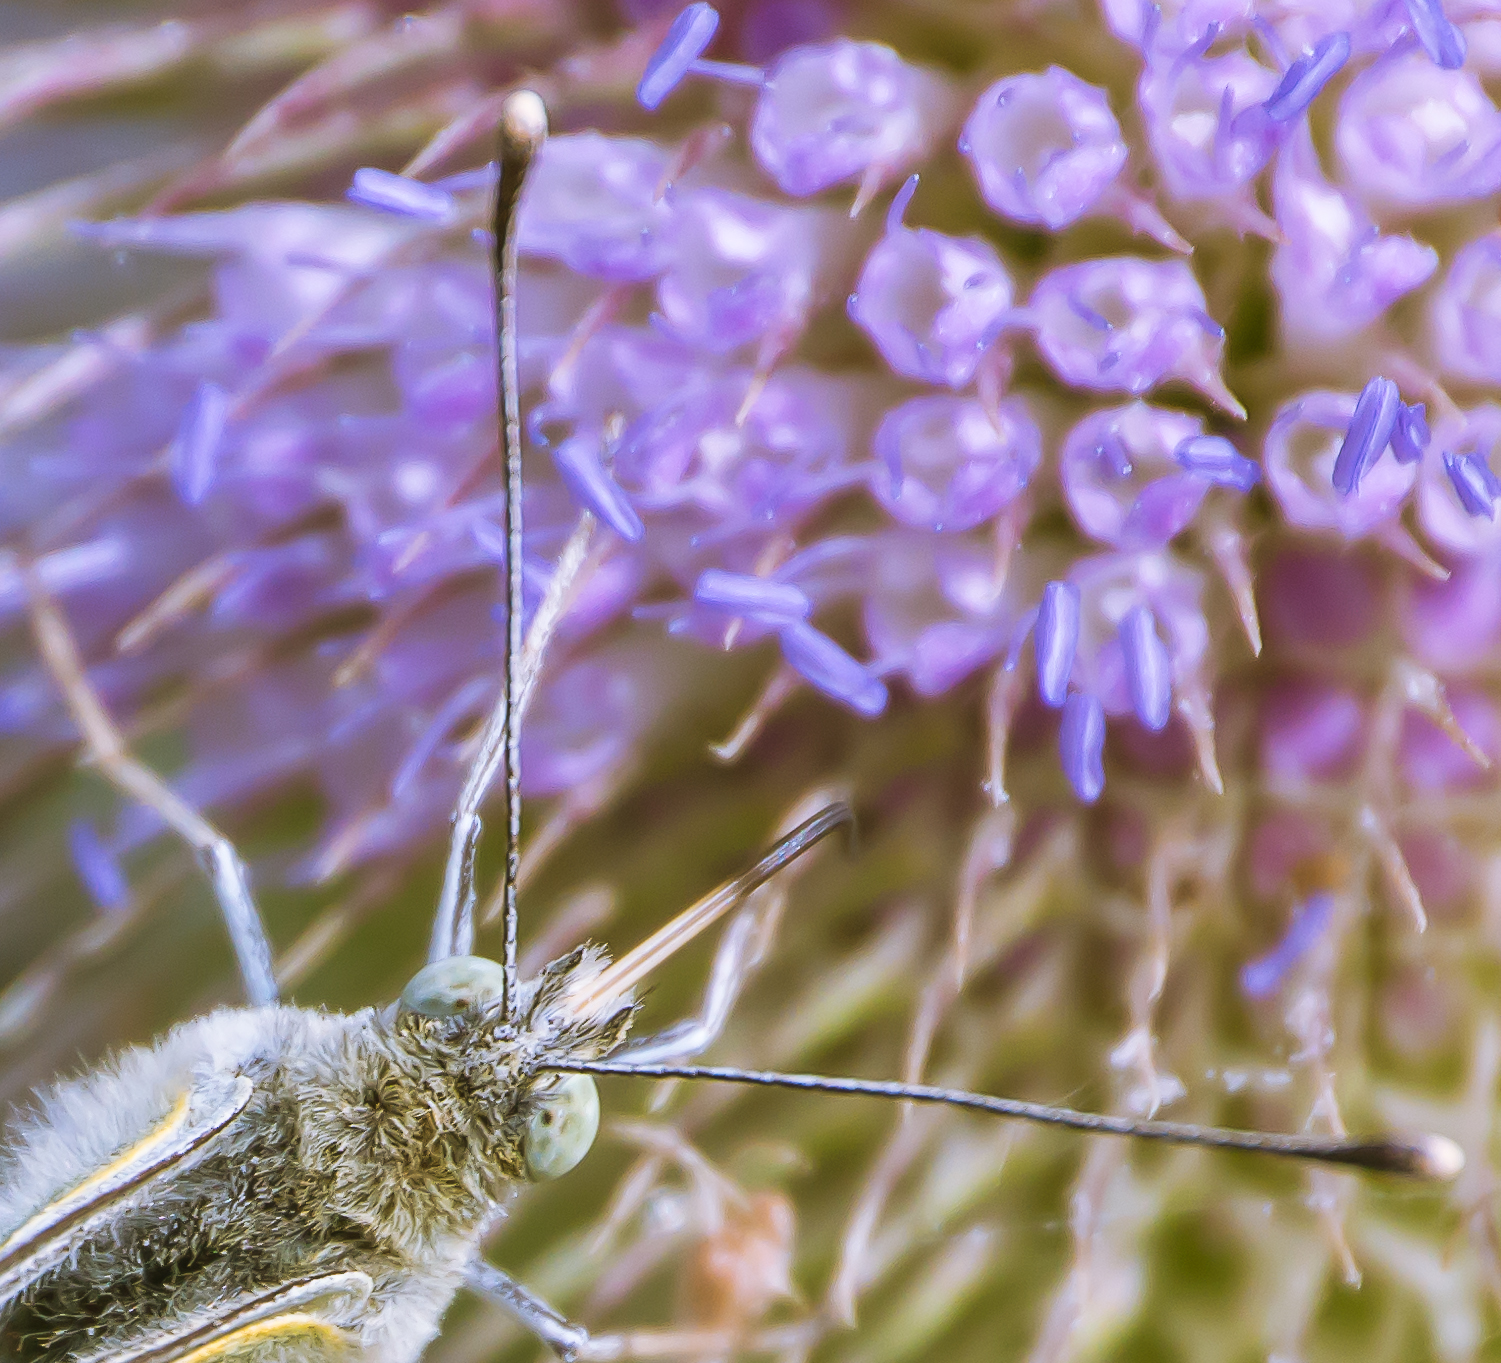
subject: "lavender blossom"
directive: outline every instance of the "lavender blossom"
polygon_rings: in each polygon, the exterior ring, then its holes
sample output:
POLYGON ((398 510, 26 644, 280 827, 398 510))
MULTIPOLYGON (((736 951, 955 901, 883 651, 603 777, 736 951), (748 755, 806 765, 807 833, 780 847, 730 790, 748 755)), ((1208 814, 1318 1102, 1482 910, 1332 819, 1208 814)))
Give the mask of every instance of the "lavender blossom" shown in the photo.
POLYGON ((671 205, 657 193, 668 171, 668 155, 650 141, 582 133, 551 138, 544 148, 527 190, 527 211, 523 218, 522 250, 531 255, 556 258, 582 274, 612 281, 636 281, 658 276, 671 260, 671 205))
POLYGON ((830 43, 790 49, 771 67, 750 126, 750 144, 758 163, 784 192, 802 198, 855 179, 861 180, 860 201, 868 201, 883 184, 906 175, 945 131, 952 103, 948 82, 934 72, 909 64, 883 44, 842 39, 830 43))
POLYGON ((1497 302, 1497 286, 1501 279, 1501 233, 1491 231, 1462 247, 1454 257, 1430 306, 1436 351, 1445 372, 1460 378, 1482 383, 1495 383, 1501 375, 1501 306, 1497 302))
POLYGON ((1138 101, 1153 153, 1169 193, 1181 201, 1216 201, 1228 211, 1232 225, 1255 227, 1260 217, 1249 195, 1248 185, 1270 160, 1283 129, 1263 108, 1280 86, 1279 76, 1239 48, 1213 58, 1203 54, 1218 35, 1218 24, 1210 22, 1203 35, 1179 55, 1147 64, 1138 84, 1138 101))
POLYGON ((1360 330, 1379 318, 1393 302, 1424 283, 1438 266, 1437 252, 1410 236, 1384 236, 1351 195, 1326 181, 1310 133, 1301 126, 1278 156, 1273 182, 1276 221, 1282 233, 1270 270, 1279 293, 1281 326, 1290 338, 1312 344, 1330 341, 1360 330))
POLYGON ((1137 402, 1123 407, 1103 410, 1086 417, 1063 438, 1058 471, 1069 509, 1081 531, 1099 542, 1126 547, 1161 546, 1190 525, 1203 499, 1210 480, 1184 470, 1176 452, 1204 434, 1203 424, 1198 418, 1137 402))
POLYGON ((1028 305, 1037 330, 1037 345, 1044 358, 1065 383, 1097 390, 1142 393, 1172 379, 1182 379, 1232 415, 1244 416, 1244 409, 1225 385, 1218 369, 1224 342, 1224 329, 1209 316, 1202 291, 1188 266, 1179 262, 1155 262, 1132 257, 1117 257, 1055 268, 1038 282, 1028 305))
POLYGON ((905 524, 940 531, 966 530, 990 520, 1019 496, 1041 461, 1042 436, 1022 399, 1007 399, 992 413, 973 399, 936 396, 911 399, 885 414, 873 438, 874 452, 884 461, 890 479, 876 477, 872 485, 877 499, 893 518, 905 524))
POLYGON ((917 380, 960 388, 968 384, 1008 316, 1013 298, 1011 278, 991 245, 978 238, 955 238, 925 229, 910 230, 896 221, 867 257, 857 285, 847 302, 851 318, 866 331, 894 372, 917 380))
POLYGON ((712 352, 728 352, 748 343, 772 339, 779 353, 796 339, 813 307, 821 276, 840 256, 840 237, 831 215, 814 210, 788 209, 722 190, 707 188, 679 195, 674 199, 673 260, 657 282, 658 315, 667 331, 688 345, 712 352))
POLYGON ((1414 31, 1430 59, 1439 67, 1448 70, 1458 69, 1464 65, 1467 47, 1464 35, 1445 14, 1442 0, 1406 0, 1406 9, 1414 31))
POLYGON ((1087 84, 1065 68, 1051 66, 1046 72, 1018 75, 998 81, 981 94, 961 132, 959 144, 984 199, 993 210, 1015 221, 1044 226, 1055 232, 1090 214, 1116 214, 1173 249, 1187 250, 1187 245, 1146 200, 1137 198, 1117 184, 1127 159, 1127 147, 1104 90, 1087 84))
POLYGON ((1369 65, 1353 79, 1339 102, 1335 144, 1347 175, 1358 185, 1367 201, 1407 208, 1433 207, 1487 197, 1501 187, 1501 114, 1470 71, 1443 69, 1417 52, 1369 65))

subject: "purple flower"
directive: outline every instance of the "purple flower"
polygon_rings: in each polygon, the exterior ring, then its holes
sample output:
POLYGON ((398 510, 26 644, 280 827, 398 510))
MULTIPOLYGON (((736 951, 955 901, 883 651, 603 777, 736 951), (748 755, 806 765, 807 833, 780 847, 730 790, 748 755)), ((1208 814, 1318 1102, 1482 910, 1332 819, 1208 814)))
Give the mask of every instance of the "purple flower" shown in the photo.
POLYGON ((1045 360, 1065 383, 1096 390, 1141 393, 1172 379, 1182 379, 1233 415, 1244 417, 1244 409, 1225 386, 1218 367, 1224 344, 1224 330, 1207 314, 1204 296, 1189 266, 1179 261, 1159 262, 1124 256, 1083 262, 1054 269, 1037 283, 1028 306, 1037 332, 1037 345, 1045 360))
POLYGON ((1262 462, 1268 485, 1289 522, 1310 529, 1333 529, 1349 540, 1371 534, 1397 516, 1416 480, 1417 468, 1392 459, 1381 459, 1366 468, 1355 489, 1347 495, 1336 490, 1334 476, 1336 457, 1346 444, 1346 434, 1356 410, 1356 395, 1316 389, 1280 407, 1266 436, 1262 462))
POLYGON ((1473 746, 1491 758, 1491 768, 1482 767, 1456 740, 1428 716, 1410 709, 1405 713, 1399 753, 1402 781, 1408 788, 1422 795, 1472 791, 1494 786, 1497 779, 1497 758, 1501 756, 1501 716, 1490 693, 1472 686, 1452 686, 1447 693, 1455 721, 1473 746))
POLYGON ((1249 28, 1254 6, 1251 0, 1100 0, 1100 6, 1107 23, 1117 37, 1159 60, 1171 60, 1223 33, 1241 33, 1249 28))
POLYGON ((75 820, 69 825, 68 842, 75 869, 97 907, 107 911, 126 907, 130 900, 129 883, 117 858, 101 839, 92 824, 84 820, 75 820))
POLYGON ((1490 384, 1501 382, 1501 232, 1491 231, 1463 246, 1455 255, 1431 304, 1432 329, 1438 358, 1445 372, 1467 380, 1490 384))
POLYGON ((1087 84, 1066 69, 1055 66, 1042 73, 1016 75, 994 83, 981 94, 963 128, 959 142, 984 199, 995 211, 1013 220, 1059 230, 1095 210, 1127 161, 1127 150, 1105 90, 1087 84))
POLYGON ((993 413, 973 398, 934 396, 913 398, 886 413, 874 437, 874 452, 885 463, 889 478, 876 474, 872 484, 876 497, 893 518, 907 525, 937 531, 964 531, 992 518, 1019 496, 1041 460, 1041 433, 1021 398, 1005 399, 993 413))
POLYGON ((1423 283, 1437 267, 1437 252, 1410 236, 1383 236, 1353 198, 1325 180, 1307 127, 1301 124, 1279 156, 1273 178, 1275 216, 1282 234, 1270 270, 1279 295, 1281 324, 1289 336, 1304 343, 1320 343, 1342 338, 1374 322, 1397 299, 1423 283))
POLYGON ((553 449, 553 459, 558 472, 579 504, 589 509, 623 538, 632 542, 640 540, 644 533, 644 526, 638 514, 604 467, 601 456, 604 436, 601 431, 573 435, 560 443, 553 449))
POLYGON ((1209 649, 1209 630, 1203 607, 1205 584, 1202 575, 1165 551, 1133 553, 1108 553, 1077 561, 1069 576, 1079 595, 1079 645, 1071 682, 1079 690, 1098 697, 1107 715, 1134 715, 1148 728, 1167 723, 1165 715, 1173 689, 1181 685, 1197 688, 1209 649))
POLYGON ((910 378, 960 389, 972 379, 983 354, 995 339, 1012 305, 1012 280, 992 246, 978 237, 956 238, 926 229, 911 230, 898 225, 877 243, 866 260, 857 285, 848 302, 849 315, 868 334, 894 372, 910 378))
POLYGON ((1134 401, 1126 406, 1098 411, 1083 419, 1063 439, 1059 459, 1059 477, 1070 512, 1081 531, 1102 543, 1133 548, 1165 545, 1191 522, 1207 491, 1208 479, 1183 470, 1174 452, 1186 442, 1204 434, 1203 422, 1196 417, 1134 401))
POLYGON ((1427 421, 1425 404, 1402 404, 1391 439, 1391 447, 1395 458, 1402 463, 1414 463, 1420 459, 1430 443, 1431 435, 1427 421))
POLYGON ((1216 57, 1198 55, 1198 45, 1179 57, 1148 63, 1138 83, 1138 101, 1152 150, 1169 192, 1180 201, 1217 200, 1235 226, 1258 228, 1262 220, 1246 187, 1270 159, 1283 130, 1262 108, 1280 84, 1278 75, 1238 48, 1216 57))
POLYGON ((1494 515, 1495 479, 1489 464, 1490 454, 1501 440, 1501 407, 1488 403, 1466 411, 1447 415, 1438 422, 1433 435, 1433 447, 1441 456, 1425 458, 1420 466, 1416 502, 1418 522, 1428 540, 1450 555, 1466 557, 1492 554, 1501 544, 1501 526, 1494 515))
POLYGON ((1261 716, 1260 759, 1263 771, 1271 780, 1295 786, 1341 780, 1348 776, 1362 757, 1368 737, 1368 707, 1353 690, 1329 682, 1299 679, 1281 682, 1269 692, 1261 716))
POLYGON ((1444 452, 1441 461, 1446 475, 1460 504, 1471 517, 1495 520, 1495 500, 1501 485, 1487 463, 1473 455, 1444 452))
POLYGON ((672 261, 658 279, 657 298, 661 321, 676 339, 711 352, 724 353, 747 343, 775 337, 780 351, 790 345, 802 328, 814 303, 821 268, 839 257, 841 241, 837 216, 820 210, 787 208, 720 189, 705 188, 676 196, 672 261))
POLYGON ((1340 99, 1334 141, 1350 181, 1368 201, 1418 208, 1452 204, 1487 196, 1501 186, 1501 115, 1473 73, 1436 67, 1425 54, 1416 52, 1375 63, 1356 76, 1340 99))
POLYGON ((549 138, 529 179, 522 214, 521 248, 526 254, 556 258, 581 274, 612 281, 639 281, 657 276, 672 260, 670 204, 657 195, 669 169, 668 155, 653 142, 589 132, 549 138))
POLYGON ((922 698, 942 695, 1015 642, 1022 628, 1020 604, 1027 592, 1025 569, 1013 574, 998 566, 993 543, 984 536, 946 534, 940 537, 916 531, 892 530, 865 541, 856 576, 847 589, 863 598, 862 617, 867 641, 882 675, 905 674, 913 690, 922 698))
POLYGON ((1403 598, 1400 619, 1403 642, 1420 663, 1450 677, 1488 671, 1501 643, 1501 592, 1495 591, 1501 564, 1497 551, 1497 528, 1494 522, 1480 521, 1456 509, 1453 520, 1490 539, 1489 547, 1457 562, 1448 582, 1415 581, 1403 598))
MULTIPOLYGON (((804 369, 782 369, 770 376, 742 420, 740 411, 755 376, 745 370, 712 375, 699 370, 657 377, 652 368, 645 369, 636 398, 647 400, 645 408, 624 430, 616 455, 616 475, 641 508, 656 512, 695 511, 695 524, 720 536, 755 528, 763 533, 789 524, 836 492, 866 482, 866 470, 849 463, 854 395, 849 386, 830 376, 804 369)), ((635 372, 637 352, 629 345, 620 351, 622 379, 635 372)))
POLYGON ((882 184, 905 175, 947 128, 953 101, 948 82, 935 73, 909 64, 884 44, 840 39, 824 44, 794 48, 784 53, 771 68, 751 122, 750 145, 758 162, 784 192, 801 198, 855 179, 861 180, 860 202, 868 201, 882 184))

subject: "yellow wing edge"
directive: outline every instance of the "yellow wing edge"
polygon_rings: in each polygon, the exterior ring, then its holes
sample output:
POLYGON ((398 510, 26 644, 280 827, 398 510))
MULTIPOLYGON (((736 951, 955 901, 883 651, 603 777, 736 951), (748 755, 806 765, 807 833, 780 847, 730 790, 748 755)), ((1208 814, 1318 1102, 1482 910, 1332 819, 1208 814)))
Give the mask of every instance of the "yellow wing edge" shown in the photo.
POLYGON ((26 1220, 0 1244, 0 1305, 12 1298, 64 1256, 71 1245, 117 1202, 174 1168, 180 1166, 229 1125, 247 1107, 255 1087, 249 1078, 237 1074, 221 1091, 188 1089, 149 1133, 26 1220))
POLYGON ((245 1296, 154 1331, 124 1348, 110 1347, 81 1359, 78 1363, 212 1363, 257 1345, 283 1341, 296 1334, 309 1335, 336 1351, 352 1343, 352 1336, 339 1318, 357 1311, 368 1299, 374 1285, 368 1274, 352 1271, 308 1279, 245 1296))

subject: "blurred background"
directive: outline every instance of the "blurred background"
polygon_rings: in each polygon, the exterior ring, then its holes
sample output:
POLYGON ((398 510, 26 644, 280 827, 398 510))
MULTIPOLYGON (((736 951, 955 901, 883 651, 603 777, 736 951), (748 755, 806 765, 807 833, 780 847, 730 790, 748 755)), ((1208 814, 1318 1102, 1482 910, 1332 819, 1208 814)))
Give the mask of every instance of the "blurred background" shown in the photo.
MULTIPOLYGON (((34 1085, 239 995, 229 947, 192 855, 100 779, 34 649, 21 567, 29 562, 73 625, 91 680, 137 750, 243 849, 295 1003, 346 1010, 391 999, 423 960, 449 809, 498 684, 503 615, 486 170, 500 95, 526 83, 548 101, 555 136, 528 192, 521 295, 529 612, 586 507, 599 519, 526 727, 522 952, 533 967, 587 937, 620 952, 752 859, 814 799, 849 797, 859 838, 825 846, 748 908, 762 952, 712 1062, 933 1081, 1100 1110, 1284 1130, 1434 1129, 1460 1142, 1471 1164, 1452 1189, 1114 1143, 856 1099, 604 1082, 605 1132, 585 1164, 559 1184, 520 1190, 489 1255, 629 1357, 903 1360, 1467 1360, 1500 1356, 1491 1138, 1501 1039, 1501 874, 1496 829, 1501 622, 1491 386, 1501 381, 1501 14, 1483 0, 1099 0, 725 0, 720 23, 646 0, 452 0, 410 11, 378 0, 2 4, 0 26, 0 1097, 13 1105, 34 1085)), ((462 1298, 426 1357, 443 1363, 540 1356, 498 1312, 462 1298)), ((660 972, 642 1026, 664 1025, 697 1007, 716 947, 704 940, 660 972)))

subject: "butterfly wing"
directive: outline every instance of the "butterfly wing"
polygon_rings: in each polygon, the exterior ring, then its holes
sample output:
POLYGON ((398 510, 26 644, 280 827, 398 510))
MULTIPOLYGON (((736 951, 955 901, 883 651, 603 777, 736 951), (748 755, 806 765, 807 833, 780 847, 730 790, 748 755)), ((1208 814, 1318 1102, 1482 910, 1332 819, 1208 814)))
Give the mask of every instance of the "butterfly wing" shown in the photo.
POLYGON ((213 1363, 230 1358, 254 1358, 262 1347, 279 1359, 288 1345, 300 1344, 310 1357, 339 1357, 353 1338, 342 1323, 360 1312, 373 1288, 371 1277, 361 1272, 345 1272, 310 1278, 239 1297, 143 1333, 135 1342, 113 1345, 84 1357, 78 1363, 213 1363))
POLYGON ((253 1083, 242 1075, 227 1075, 201 1083, 183 1094, 167 1114, 147 1134, 115 1155, 110 1161, 36 1211, 0 1244, 0 1308, 24 1291, 28 1285, 66 1258, 72 1248, 117 1213, 120 1206, 140 1196, 151 1184, 186 1164, 245 1109, 253 1091, 253 1083))

